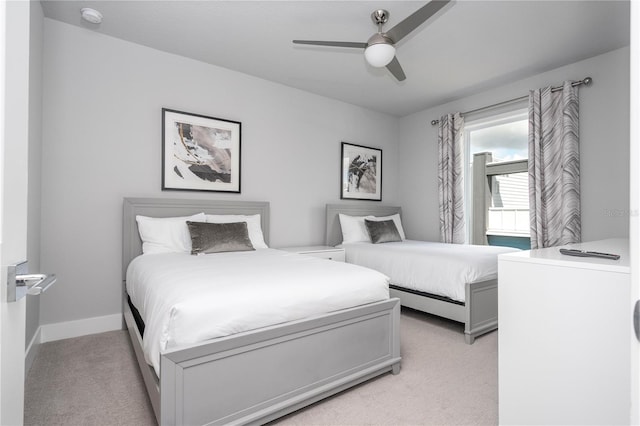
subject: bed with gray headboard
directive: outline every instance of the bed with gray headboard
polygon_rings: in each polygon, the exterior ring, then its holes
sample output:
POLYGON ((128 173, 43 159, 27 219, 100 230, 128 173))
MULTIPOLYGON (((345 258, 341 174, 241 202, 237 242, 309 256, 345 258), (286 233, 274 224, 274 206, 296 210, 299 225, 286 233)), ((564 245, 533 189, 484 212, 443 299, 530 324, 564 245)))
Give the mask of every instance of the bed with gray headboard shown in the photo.
MULTIPOLYGON (((453 320, 464 324, 464 336, 467 343, 472 344, 477 336, 497 329, 498 323, 498 309, 497 278, 485 281, 465 283, 465 299, 463 303, 432 294, 407 289, 391 282, 390 287, 390 296, 399 298, 403 306, 453 320)), ((339 217, 340 213, 352 216, 387 216, 402 212, 400 207, 376 204, 361 203, 345 204, 326 204, 326 245, 335 246, 342 243, 342 234, 339 217)))
MULTIPOLYGON (((400 368, 400 348, 399 335, 400 305, 397 299, 386 300, 317 316, 208 340, 194 345, 172 349, 161 353, 160 378, 146 361, 142 346, 142 333, 137 325, 124 288, 124 317, 144 381, 159 424, 262 424, 308 405, 374 377, 389 372, 397 374, 400 368)), ((125 198, 123 209, 123 253, 122 276, 124 285, 128 264, 143 251, 135 216, 166 217, 188 216, 195 213, 261 215, 262 230, 267 244, 269 236, 269 203, 263 202, 226 201, 152 198, 125 198)))

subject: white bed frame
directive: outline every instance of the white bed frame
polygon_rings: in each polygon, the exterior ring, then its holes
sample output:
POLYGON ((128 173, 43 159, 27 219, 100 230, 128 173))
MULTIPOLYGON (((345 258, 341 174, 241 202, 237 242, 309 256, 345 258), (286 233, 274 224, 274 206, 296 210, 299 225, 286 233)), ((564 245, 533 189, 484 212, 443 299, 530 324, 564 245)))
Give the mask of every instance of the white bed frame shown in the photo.
MULTIPOLYGON (((497 279, 465 284, 465 301, 463 305, 454 301, 425 293, 414 292, 395 288, 390 288, 390 296, 400 298, 402 306, 404 306, 459 322, 464 323, 464 334, 466 343, 472 344, 477 336, 481 335, 494 330, 498 328, 498 303, 497 279)), ((362 216, 366 215, 383 216, 401 213, 401 207, 374 204, 326 204, 326 244, 332 247, 342 243, 342 234, 338 214, 340 213, 352 216, 362 216)))
MULTIPOLYGON (((124 318, 158 423, 163 425, 238 424, 263 424, 374 377, 389 372, 397 375, 400 370, 400 304, 398 299, 391 299, 302 320, 267 327, 226 337, 209 340, 197 345, 172 349, 161 354, 159 380, 151 366, 146 363, 142 349, 142 339, 127 301, 125 289, 123 309, 124 318)), ((265 243, 269 241, 269 203, 263 202, 223 201, 178 199, 124 198, 123 221, 123 284, 129 262, 143 251, 137 228, 136 215, 156 217, 185 216, 200 212, 211 214, 261 214, 265 243)))

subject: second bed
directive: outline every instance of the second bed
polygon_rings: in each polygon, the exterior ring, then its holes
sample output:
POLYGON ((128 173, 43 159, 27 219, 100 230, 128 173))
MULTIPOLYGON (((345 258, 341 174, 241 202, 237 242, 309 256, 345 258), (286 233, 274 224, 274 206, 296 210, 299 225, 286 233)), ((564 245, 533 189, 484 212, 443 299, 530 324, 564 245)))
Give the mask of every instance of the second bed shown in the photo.
MULTIPOLYGON (((519 250, 505 247, 450 244, 407 240, 404 236, 400 219, 401 208, 396 206, 353 204, 327 204, 326 209, 326 244, 345 248, 346 261, 380 271, 390 277, 390 296, 400 298, 401 305, 463 323, 465 340, 470 344, 480 335, 497 329, 498 322, 497 275, 497 255, 519 250), (374 244, 370 242, 343 242, 343 237, 350 233, 358 231, 354 221, 361 220, 364 216, 394 218, 403 241, 374 244), (354 226, 348 229, 340 224, 340 215, 345 215, 354 226)), ((344 238, 349 241, 357 238, 344 238)))

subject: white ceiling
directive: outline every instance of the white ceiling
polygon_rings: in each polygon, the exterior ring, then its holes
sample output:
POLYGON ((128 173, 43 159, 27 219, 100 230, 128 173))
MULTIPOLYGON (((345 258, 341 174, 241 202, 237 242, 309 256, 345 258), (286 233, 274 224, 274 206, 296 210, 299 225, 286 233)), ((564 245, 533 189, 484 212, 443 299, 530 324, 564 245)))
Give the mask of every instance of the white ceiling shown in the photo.
MULTIPOLYGON (((369 15, 376 9, 383 8, 391 12, 386 31, 427 2, 421 1, 161 1, 154 0, 126 1, 71 1, 47 0, 41 2, 46 17, 157 49, 191 58, 364 107, 398 116, 402 116, 618 48, 629 45, 629 1, 503 1, 455 0, 397 44, 397 56, 407 76, 405 81, 398 83, 387 70, 373 68, 367 64, 361 49, 293 45, 292 39, 300 39, 365 42, 377 30, 369 15), (91 7, 103 13, 103 22, 98 25, 86 23, 79 18, 81 7, 91 7)), ((567 76, 567 78, 582 78, 587 76, 567 76)))

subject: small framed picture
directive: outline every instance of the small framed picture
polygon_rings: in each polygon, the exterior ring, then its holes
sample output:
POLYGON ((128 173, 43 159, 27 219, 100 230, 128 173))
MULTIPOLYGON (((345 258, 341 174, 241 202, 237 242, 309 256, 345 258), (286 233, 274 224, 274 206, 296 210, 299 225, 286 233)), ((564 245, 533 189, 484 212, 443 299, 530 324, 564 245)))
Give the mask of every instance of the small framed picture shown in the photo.
POLYGON ((162 109, 162 190, 220 191, 240 193, 241 141, 241 123, 234 121, 167 109, 162 109))
POLYGON ((355 199, 381 201, 382 177, 382 150, 348 143, 342 141, 341 170, 341 199, 355 199))

